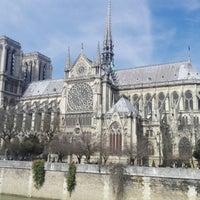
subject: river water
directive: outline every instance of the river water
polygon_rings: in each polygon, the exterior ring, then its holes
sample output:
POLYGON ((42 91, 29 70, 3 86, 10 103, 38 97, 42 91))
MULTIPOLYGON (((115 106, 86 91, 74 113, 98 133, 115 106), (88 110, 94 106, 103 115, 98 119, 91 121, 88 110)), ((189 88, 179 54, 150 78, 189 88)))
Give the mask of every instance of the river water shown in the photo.
MULTIPOLYGON (((0 200, 45 200, 43 199, 42 199, 36 198, 38 199, 32 198, 27 198, 16 196, 1 195, 0 195, 0 200)), ((48 199, 44 199, 46 200, 48 200, 48 199)))

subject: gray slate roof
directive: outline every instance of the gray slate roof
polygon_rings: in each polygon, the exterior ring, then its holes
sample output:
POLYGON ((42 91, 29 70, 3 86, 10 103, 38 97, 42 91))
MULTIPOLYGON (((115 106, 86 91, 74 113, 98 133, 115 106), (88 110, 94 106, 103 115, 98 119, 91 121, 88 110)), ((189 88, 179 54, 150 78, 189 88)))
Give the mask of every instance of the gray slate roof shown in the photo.
POLYGON ((113 105, 113 107, 106 113, 109 114, 113 114, 114 112, 123 113, 135 113, 135 109, 133 105, 132 105, 128 99, 122 96, 118 101, 117 103, 113 105))
POLYGON ((189 61, 184 61, 180 62, 172 63, 156 65, 139 67, 128 69, 122 70, 118 70, 117 73, 119 82, 119 86, 129 85, 142 84, 146 84, 164 82, 168 82, 189 79, 200 79, 200 76, 190 63, 189 61))
POLYGON ((30 84, 29 85, 22 97, 24 98, 38 96, 59 95, 58 94, 62 95, 61 94, 63 89, 64 83, 64 79, 57 79, 53 80, 48 80, 33 82, 30 84))

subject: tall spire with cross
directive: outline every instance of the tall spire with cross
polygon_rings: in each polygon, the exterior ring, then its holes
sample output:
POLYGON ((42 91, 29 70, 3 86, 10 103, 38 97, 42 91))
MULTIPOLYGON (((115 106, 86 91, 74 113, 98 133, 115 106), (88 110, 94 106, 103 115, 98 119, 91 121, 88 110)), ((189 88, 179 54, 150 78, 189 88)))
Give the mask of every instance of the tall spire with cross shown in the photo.
POLYGON ((105 37, 103 43, 103 48, 102 59, 102 63, 108 70, 112 64, 113 65, 114 60, 113 45, 111 29, 111 0, 108 0, 107 15, 107 19, 106 28, 105 37))

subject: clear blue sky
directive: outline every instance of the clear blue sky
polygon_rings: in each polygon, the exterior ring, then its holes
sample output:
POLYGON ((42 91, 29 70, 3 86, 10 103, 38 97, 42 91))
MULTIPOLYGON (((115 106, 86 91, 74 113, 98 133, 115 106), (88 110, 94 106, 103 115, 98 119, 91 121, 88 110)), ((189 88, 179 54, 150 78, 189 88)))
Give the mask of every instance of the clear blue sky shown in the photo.
MULTIPOLYGON (((188 56, 188 46, 190 46, 190 52, 192 64, 200 71, 200 0, 111 0, 112 6, 112 32, 114 44, 115 64, 118 69, 134 67, 139 66, 186 60, 188 56)), ((64 69, 66 62, 66 56, 68 47, 70 47, 72 63, 76 59, 80 52, 82 42, 86 56, 91 59, 95 58, 98 41, 102 44, 104 36, 106 23, 107 0, 0 0, 0 35, 5 35, 21 43, 23 52, 28 53, 34 51, 38 51, 50 57, 53 65, 53 78, 62 78, 64 75, 64 69)))

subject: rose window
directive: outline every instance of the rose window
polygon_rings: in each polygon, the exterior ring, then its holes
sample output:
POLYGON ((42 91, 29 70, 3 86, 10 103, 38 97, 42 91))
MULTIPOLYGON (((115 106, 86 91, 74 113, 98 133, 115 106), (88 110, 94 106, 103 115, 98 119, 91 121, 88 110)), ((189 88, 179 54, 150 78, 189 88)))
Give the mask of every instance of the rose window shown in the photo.
POLYGON ((69 92, 68 97, 68 107, 70 111, 89 111, 93 109, 93 93, 91 88, 88 84, 84 83, 81 83, 73 85, 69 92))

